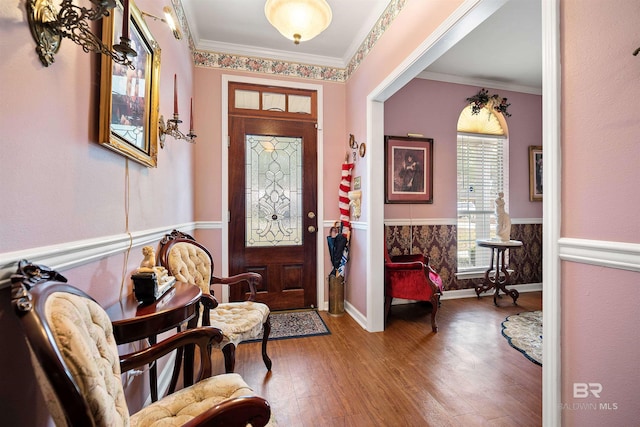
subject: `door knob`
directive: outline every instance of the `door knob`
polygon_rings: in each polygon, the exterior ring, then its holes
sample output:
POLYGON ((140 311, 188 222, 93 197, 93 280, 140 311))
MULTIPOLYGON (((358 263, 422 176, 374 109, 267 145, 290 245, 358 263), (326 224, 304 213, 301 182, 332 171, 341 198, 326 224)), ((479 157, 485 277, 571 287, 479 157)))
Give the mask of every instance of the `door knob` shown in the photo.
POLYGON ((316 230, 317 229, 313 226, 309 226, 308 229, 308 230, 310 233, 314 233, 316 230))
POLYGON ((308 217, 308 218, 312 219, 315 218, 315 213, 313 211, 309 211, 307 215, 308 217))

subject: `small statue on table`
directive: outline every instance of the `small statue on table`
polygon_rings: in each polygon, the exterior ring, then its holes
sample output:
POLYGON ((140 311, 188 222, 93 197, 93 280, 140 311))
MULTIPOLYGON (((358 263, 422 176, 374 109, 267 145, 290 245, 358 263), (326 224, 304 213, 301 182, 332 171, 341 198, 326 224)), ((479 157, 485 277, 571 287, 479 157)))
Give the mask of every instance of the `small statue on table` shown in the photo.
POLYGON ((510 241, 511 220, 509 214, 505 210, 504 193, 499 191, 498 197, 495 201, 496 206, 497 224, 496 235, 497 233, 497 239, 503 241, 501 242, 506 242, 510 241))
POLYGON ((151 246, 144 246, 142 249, 143 259, 140 266, 132 276, 134 283, 134 292, 138 300, 142 302, 148 302, 153 301, 158 298, 168 290, 175 282, 175 278, 169 275, 167 270, 164 267, 156 265, 155 249, 151 246), (154 283, 153 287, 150 283, 154 283))

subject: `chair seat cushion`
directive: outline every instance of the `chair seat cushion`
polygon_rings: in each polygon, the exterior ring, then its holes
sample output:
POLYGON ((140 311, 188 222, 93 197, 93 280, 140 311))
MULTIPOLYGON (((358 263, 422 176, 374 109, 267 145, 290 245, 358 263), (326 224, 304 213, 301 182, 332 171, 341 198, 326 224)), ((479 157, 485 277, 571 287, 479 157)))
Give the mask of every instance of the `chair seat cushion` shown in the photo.
POLYGON ((232 373, 219 375, 202 380, 187 389, 183 389, 171 394, 133 414, 130 419, 132 427, 150 427, 179 426, 184 424, 214 406, 227 399, 244 396, 254 396, 255 394, 239 374, 232 373))
POLYGON ((211 326, 220 328, 225 338, 218 344, 214 343, 214 347, 222 348, 230 342, 237 346, 242 341, 259 338, 262 334, 263 326, 271 312, 266 304, 249 301, 243 302, 221 303, 214 309, 210 311, 210 318, 211 326))

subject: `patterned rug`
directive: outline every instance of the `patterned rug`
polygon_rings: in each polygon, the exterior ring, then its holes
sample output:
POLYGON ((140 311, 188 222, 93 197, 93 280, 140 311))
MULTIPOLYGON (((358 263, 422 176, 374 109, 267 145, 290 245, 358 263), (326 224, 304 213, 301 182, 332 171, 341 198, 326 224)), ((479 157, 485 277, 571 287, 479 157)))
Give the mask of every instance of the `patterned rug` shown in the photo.
MULTIPOLYGON (((331 334, 323 320, 316 310, 307 310, 309 311, 276 312, 272 312, 270 316, 271 327, 271 331, 269 336, 269 340, 276 340, 326 335, 331 334)), ((244 342, 250 342, 261 341, 259 339, 244 342)))
POLYGON ((542 366, 542 311, 532 311, 520 313, 507 317, 502 324, 502 334, 507 340, 511 346, 521 352, 526 357, 534 363, 542 366))

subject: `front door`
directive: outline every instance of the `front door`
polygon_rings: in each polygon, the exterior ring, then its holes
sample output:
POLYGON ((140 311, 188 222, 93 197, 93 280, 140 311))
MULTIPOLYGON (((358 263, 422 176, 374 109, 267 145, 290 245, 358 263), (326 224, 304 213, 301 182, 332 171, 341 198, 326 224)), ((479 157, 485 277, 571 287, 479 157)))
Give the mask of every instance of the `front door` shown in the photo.
MULTIPOLYGON (((315 121, 291 120, 287 118, 252 117, 232 115, 230 108, 229 126, 230 132, 229 155, 229 197, 230 219, 229 229, 230 273, 235 274, 247 271, 259 272, 264 279, 258 294, 258 301, 266 303, 273 310, 316 307, 317 223, 316 213, 317 163, 317 131, 315 121)), ((248 287, 231 287, 230 299, 234 301, 245 300, 248 287)))

